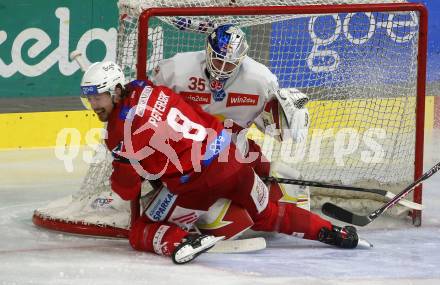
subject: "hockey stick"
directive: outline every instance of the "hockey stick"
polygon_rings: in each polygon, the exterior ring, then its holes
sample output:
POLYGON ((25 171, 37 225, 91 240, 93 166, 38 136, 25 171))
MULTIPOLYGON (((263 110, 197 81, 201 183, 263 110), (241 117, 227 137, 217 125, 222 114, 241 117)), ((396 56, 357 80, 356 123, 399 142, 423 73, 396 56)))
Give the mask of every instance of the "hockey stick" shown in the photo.
POLYGON ((87 67, 82 57, 82 53, 80 51, 76 50, 75 50, 70 53, 70 58, 73 62, 75 60, 78 64, 81 70, 84 72, 87 70, 87 67))
MULTIPOLYGON (((397 196, 395 194, 389 191, 378 189, 362 188, 358 187, 341 185, 335 184, 324 183, 315 181, 302 180, 285 178, 271 177, 265 177, 261 179, 264 181, 281 183, 282 184, 291 184, 295 185, 316 187, 325 188, 331 188, 335 189, 353 191, 371 193, 380 195, 387 198, 391 200, 397 196)), ((402 205, 411 209, 418 210, 422 210, 423 206, 420 204, 406 200, 399 200, 398 203, 402 205)))
POLYGON ((323 205, 322 210, 323 213, 328 216, 344 222, 360 226, 364 226, 370 223, 388 209, 392 207, 402 199, 416 187, 420 185, 423 181, 427 179, 440 170, 440 162, 433 167, 425 173, 418 179, 412 183, 399 193, 392 199, 386 203, 378 209, 369 214, 365 216, 355 214, 338 206, 328 202, 323 205))

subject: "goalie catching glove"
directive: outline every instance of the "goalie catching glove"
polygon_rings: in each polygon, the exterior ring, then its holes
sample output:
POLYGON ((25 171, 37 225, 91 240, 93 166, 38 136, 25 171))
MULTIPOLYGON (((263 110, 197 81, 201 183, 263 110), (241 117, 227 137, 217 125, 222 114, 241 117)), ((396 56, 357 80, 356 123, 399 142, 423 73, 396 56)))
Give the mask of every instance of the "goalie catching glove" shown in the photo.
POLYGON ((278 89, 275 93, 277 99, 282 108, 282 112, 281 116, 282 124, 287 126, 289 130, 283 130, 283 137, 290 137, 297 143, 304 141, 307 138, 309 125, 310 123, 308 110, 305 106, 310 99, 305 94, 294 88, 284 88, 282 89, 278 89))

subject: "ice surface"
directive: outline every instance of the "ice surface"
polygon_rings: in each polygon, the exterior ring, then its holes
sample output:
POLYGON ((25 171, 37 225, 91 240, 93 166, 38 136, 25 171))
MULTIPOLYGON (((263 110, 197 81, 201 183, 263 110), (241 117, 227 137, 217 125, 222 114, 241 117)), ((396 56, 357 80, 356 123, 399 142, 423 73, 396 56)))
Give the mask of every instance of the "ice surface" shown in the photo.
MULTIPOLYGON (((52 200, 76 192, 88 166, 80 157, 73 161, 74 170, 71 174, 65 170, 63 163, 56 158, 52 149, 0 151, 0 284, 211 284, 387 284, 440 284, 440 172, 424 184, 424 202, 423 227, 415 228, 407 221, 380 218, 360 231, 361 235, 375 245, 372 250, 341 250, 318 243, 275 234, 267 235, 268 249, 257 253, 237 254, 204 254, 193 263, 177 267, 168 258, 133 251, 126 240, 97 239, 52 232, 35 227, 31 220, 33 210, 46 204, 52 200)), ((440 159, 438 148, 439 134, 433 139, 427 134, 425 170, 440 159)))

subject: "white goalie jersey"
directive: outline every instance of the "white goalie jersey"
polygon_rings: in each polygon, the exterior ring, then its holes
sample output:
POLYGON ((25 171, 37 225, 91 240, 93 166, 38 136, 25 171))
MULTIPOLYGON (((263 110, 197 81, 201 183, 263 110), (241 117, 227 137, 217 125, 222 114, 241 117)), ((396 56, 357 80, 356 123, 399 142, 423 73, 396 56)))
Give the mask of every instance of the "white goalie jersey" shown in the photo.
POLYGON ((246 56, 243 61, 238 72, 223 83, 219 81, 209 81, 208 76, 205 71, 206 67, 205 51, 197 51, 177 54, 172 58, 161 61, 159 65, 155 69, 152 80, 157 85, 164 85, 185 96, 188 100, 198 104, 207 112, 216 116, 223 121, 229 119, 242 128, 248 128, 261 113, 266 103, 276 97, 273 91, 278 89, 278 84, 276 76, 265 66, 246 56), (213 95, 213 91, 222 89, 225 93, 224 99, 216 101, 213 95))

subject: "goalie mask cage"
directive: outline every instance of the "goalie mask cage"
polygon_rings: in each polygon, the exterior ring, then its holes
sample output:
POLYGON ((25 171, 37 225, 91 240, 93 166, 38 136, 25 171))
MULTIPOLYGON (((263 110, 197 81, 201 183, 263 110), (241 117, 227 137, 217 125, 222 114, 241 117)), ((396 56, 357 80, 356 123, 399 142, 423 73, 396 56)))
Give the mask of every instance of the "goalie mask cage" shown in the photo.
MULTIPOLYGON (((167 7, 167 0, 153 4, 166 7, 143 10, 145 1, 120 1, 120 23, 118 38, 117 60, 128 79, 146 79, 152 74, 159 61, 181 52, 204 50, 206 34, 219 24, 231 23, 241 27, 245 31, 250 48, 248 55, 257 61, 263 63, 278 77, 281 88, 297 88, 309 96, 310 128, 306 144, 296 145, 288 140, 280 145, 259 137, 255 137, 271 160, 281 160, 290 164, 300 172, 303 179, 383 189, 398 192, 423 173, 424 109, 426 64, 427 11, 423 5, 408 3, 374 3, 403 1, 289 1, 260 3, 256 1, 250 6, 239 6, 242 1, 229 1, 230 7, 199 7, 191 1, 178 7, 167 7), (293 5, 314 4, 302 6, 280 6, 289 4, 293 5), (350 4, 362 2, 370 4, 350 4)), ((117 199, 110 189, 108 179, 111 172, 111 158, 107 158, 91 166, 79 192, 35 211, 33 219, 35 224, 52 229, 84 234, 111 236, 127 236, 129 225, 139 214, 140 205, 136 201, 130 206, 121 200, 114 208, 120 213, 104 214, 95 211, 90 217, 86 208, 96 205, 103 193, 117 199)), ((352 209, 368 212, 384 202, 372 194, 362 194, 343 191, 312 189, 312 205, 335 199, 338 204, 349 201, 352 209)), ((421 212, 415 210, 410 213, 414 224, 421 225, 421 212)), ((411 198, 418 203, 422 202, 422 189, 418 187, 411 198)), ((407 211, 397 211, 397 215, 408 215, 407 211)), ((218 5, 218 1, 208 2, 204 5, 218 5)))

